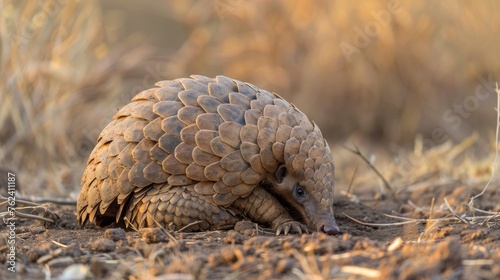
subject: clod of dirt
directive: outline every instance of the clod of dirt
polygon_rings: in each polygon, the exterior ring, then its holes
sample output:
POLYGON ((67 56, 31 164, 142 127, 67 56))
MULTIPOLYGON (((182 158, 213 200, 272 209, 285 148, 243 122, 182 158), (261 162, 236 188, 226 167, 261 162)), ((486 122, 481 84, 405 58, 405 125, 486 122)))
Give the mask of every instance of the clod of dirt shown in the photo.
POLYGON ((42 233, 46 231, 46 228, 42 226, 38 226, 30 228, 30 232, 34 234, 38 234, 42 233))
POLYGON ((144 258, 148 258, 154 249, 155 245, 151 245, 149 244, 144 240, 140 238, 136 238, 131 236, 128 236, 127 238, 129 246, 136 249, 141 253, 144 258))
POLYGON ((226 243, 229 244, 243 244, 244 241, 248 239, 249 238, 236 231, 230 231, 226 234, 228 235, 222 240, 226 243))
POLYGON ((237 222, 234 227, 234 230, 244 235, 249 236, 255 236, 256 234, 256 229, 255 224, 250 221, 246 220, 242 220, 242 221, 237 222))
POLYGON ((111 252, 115 250, 117 248, 116 247, 115 243, 111 240, 107 238, 100 238, 92 243, 91 245, 91 249, 98 252, 111 252))
POLYGON ((378 242, 374 240, 360 240, 356 242, 353 248, 355 250, 368 250, 372 248, 377 248, 382 249, 380 242, 378 242))
POLYGON ((294 250, 300 250, 301 246, 301 244, 300 239, 296 238, 294 239, 288 239, 283 241, 282 247, 283 251, 287 253, 288 254, 292 254, 291 252, 294 250))
POLYGON ((45 242, 38 244, 34 246, 28 250, 28 257, 31 262, 42 263, 46 263, 51 266, 64 266, 68 264, 73 262, 72 258, 79 257, 83 255, 83 253, 78 242, 75 241, 66 246, 59 246, 52 242, 45 242))
POLYGON ((115 270, 116 270, 116 265, 104 262, 95 258, 94 258, 90 260, 89 270, 91 275, 97 279, 103 279, 110 274, 115 270))
POLYGON ((463 271, 462 265, 461 246, 457 239, 449 238, 437 244, 406 244, 401 251, 388 259, 388 261, 383 261, 381 265, 381 279, 436 279, 441 278, 458 279, 463 271))
POLYGON ((74 237, 66 236, 62 236, 58 238, 56 238, 56 241, 62 244, 67 244, 71 243, 74 239, 74 237))
MULTIPOLYGON (((170 264, 166 266, 163 272, 167 274, 181 274, 186 276, 190 275, 192 277, 193 274, 198 274, 200 269, 202 268, 204 263, 202 259, 197 259, 189 257, 182 256, 178 258, 174 258, 170 264)), ((177 278, 170 278, 173 279, 179 279, 177 278)), ((189 278, 192 279, 194 278, 189 278)))
POLYGON ((163 249, 167 251, 170 251, 175 250, 175 252, 186 252, 190 249, 187 244, 187 241, 183 240, 177 240, 177 242, 175 244, 174 242, 170 242, 164 245, 162 248, 163 249))
POLYGON ((74 241, 69 244, 68 244, 66 248, 63 249, 64 253, 65 256, 74 257, 78 257, 83 255, 84 254, 80 247, 80 245, 78 242, 74 241))
POLYGON ((221 249, 221 255, 220 253, 221 260, 227 263, 234 263, 238 261, 243 259, 243 255, 241 251, 242 250, 236 249, 238 250, 233 250, 232 248, 226 247, 221 249))
POLYGON ((105 231, 105 237, 112 240, 116 242, 117 241, 122 240, 126 240, 126 236, 125 231, 121 228, 110 228, 105 231))
POLYGON ((44 242, 39 245, 32 248, 28 251, 28 257, 31 262, 35 262, 41 257, 47 255, 52 251, 56 249, 57 249, 57 247, 54 243, 50 242, 44 242))
POLYGON ((279 240, 273 237, 267 236, 256 236, 249 239, 244 242, 244 249, 252 249, 250 248, 259 249, 270 249, 274 248, 276 249, 280 246, 282 242, 279 240))
POLYGON ((294 260, 290 258, 285 258, 287 259, 280 259, 277 263, 275 267, 276 272, 281 273, 285 273, 291 270, 294 266, 294 260))
POLYGON ((169 241, 168 237, 164 231, 164 229, 158 228, 142 228, 138 230, 140 232, 143 239, 148 243, 152 243, 167 242, 169 241))

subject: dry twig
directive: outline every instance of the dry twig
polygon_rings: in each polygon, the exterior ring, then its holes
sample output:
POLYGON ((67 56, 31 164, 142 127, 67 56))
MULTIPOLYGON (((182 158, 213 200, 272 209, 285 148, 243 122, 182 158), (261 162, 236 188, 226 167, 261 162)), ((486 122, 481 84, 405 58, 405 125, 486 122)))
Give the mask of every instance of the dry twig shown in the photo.
MULTIPOLYGON (((433 222, 435 223, 445 221, 461 221, 465 223, 472 224, 476 224, 477 222, 462 219, 456 215, 456 213, 454 217, 439 218, 429 219, 417 219, 397 216, 385 214, 385 216, 392 218, 403 220, 403 222, 385 223, 369 223, 361 221, 346 214, 342 212, 343 215, 356 222, 360 224, 373 227, 390 226, 396 226, 408 224, 421 223, 426 223, 433 222)), ((484 219, 489 221, 496 218, 500 217, 499 213, 494 215, 484 216, 478 216, 474 217, 474 220, 479 220, 484 219)), ((484 224, 484 221, 480 222, 484 224)))
POLYGON ((363 155, 356 144, 354 144, 355 148, 353 149, 346 146, 342 145, 343 148, 352 153, 359 156, 362 160, 366 162, 367 164, 383 182, 384 187, 390 192, 394 200, 400 202, 398 198, 396 196, 394 189, 391 185, 384 177, 374 165, 367 157, 363 155))
POLYGON ((357 173, 358 165, 356 165, 354 170, 350 181, 349 186, 346 192, 349 194, 350 194, 352 190, 351 189, 353 185, 356 173, 357 173))
POLYGON ((176 244, 178 244, 178 242, 176 238, 161 225, 153 216, 152 218, 153 220, 160 230, 168 237, 170 241, 176 244))
MULTIPOLYGON (((52 224, 55 223, 58 217, 55 213, 48 209, 50 205, 49 203, 41 204, 36 203, 29 201, 16 199, 15 201, 17 205, 18 204, 29 205, 22 207, 14 207, 7 210, 11 211, 0 212, 0 218, 7 220, 11 218, 4 218, 9 214, 12 218, 16 217, 42 221, 47 222, 52 224), (43 213, 48 213, 51 218, 44 217, 39 215, 35 215, 21 212, 18 210, 23 210, 26 209, 33 209, 31 210, 43 209, 43 213)), ((8 202, 8 198, 4 197, 5 196, 0 195, 0 205, 8 202)))
POLYGON ((476 199, 484 194, 490 185, 494 178, 497 167, 497 164, 499 155, 499 151, 498 147, 499 139, 500 117, 500 91, 498 87, 498 83, 496 83, 497 103, 496 111, 497 111, 496 135, 495 142, 495 158, 493 164, 493 168, 491 176, 487 183, 481 192, 471 198, 469 204, 468 204, 470 208, 474 208, 473 205, 476 199))
POLYGON ((44 203, 50 203, 59 205, 63 205, 76 206, 76 200, 70 199, 53 198, 41 197, 32 197, 34 196, 27 197, 19 195, 17 200, 16 198, 16 202, 23 201, 26 203, 30 202, 31 203, 35 204, 44 203))

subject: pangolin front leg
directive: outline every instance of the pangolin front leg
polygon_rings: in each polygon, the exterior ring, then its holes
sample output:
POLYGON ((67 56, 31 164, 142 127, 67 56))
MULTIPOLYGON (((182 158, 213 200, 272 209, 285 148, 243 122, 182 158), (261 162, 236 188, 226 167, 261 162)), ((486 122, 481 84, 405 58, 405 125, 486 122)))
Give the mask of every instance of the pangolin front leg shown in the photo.
POLYGON ((188 230, 196 231, 201 230, 214 230, 232 227, 244 217, 238 213, 243 213, 253 221, 271 226, 277 234, 293 232, 299 233, 308 232, 308 227, 293 219, 286 208, 273 196, 263 188, 258 186, 247 197, 236 200, 230 208, 221 207, 213 204, 211 198, 197 193, 193 187, 181 188, 177 187, 165 188, 153 188, 141 195, 141 193, 131 201, 131 206, 125 215, 132 223, 142 227, 156 227, 158 223, 163 226, 171 225, 175 230, 194 223, 188 230))
POLYGON ((215 205, 212 201, 211 197, 198 194, 192 185, 187 187, 153 188, 141 196, 135 198, 131 201, 131 205, 125 214, 128 219, 134 224, 140 227, 156 227, 158 223, 164 227, 171 226, 175 231, 191 224, 192 224, 186 231, 213 230, 230 228, 243 218, 236 211, 215 205))
POLYGON ((234 208, 238 211, 244 213, 252 220, 262 224, 270 225, 275 230, 278 236, 282 233, 287 234, 290 232, 294 232, 300 234, 309 232, 308 228, 303 224, 298 221, 295 221, 291 216, 288 210, 273 196, 261 186, 257 186, 248 196, 239 199, 234 202, 232 206, 234 208))

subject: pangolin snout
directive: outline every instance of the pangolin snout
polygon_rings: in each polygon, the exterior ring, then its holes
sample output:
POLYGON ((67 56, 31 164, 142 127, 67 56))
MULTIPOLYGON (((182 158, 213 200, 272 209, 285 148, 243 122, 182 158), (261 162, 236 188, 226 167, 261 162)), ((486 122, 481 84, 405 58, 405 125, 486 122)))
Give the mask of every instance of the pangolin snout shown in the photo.
POLYGON ((339 234, 340 230, 335 221, 336 220, 326 220, 328 221, 319 222, 317 231, 320 232, 326 233, 328 235, 335 235, 339 234))

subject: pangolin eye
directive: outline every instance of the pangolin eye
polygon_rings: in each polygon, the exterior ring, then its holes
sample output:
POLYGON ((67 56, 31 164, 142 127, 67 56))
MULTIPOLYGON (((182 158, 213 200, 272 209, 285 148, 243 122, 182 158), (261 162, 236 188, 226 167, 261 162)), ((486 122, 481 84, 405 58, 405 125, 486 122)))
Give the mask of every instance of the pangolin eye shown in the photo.
POLYGON ((295 193, 297 197, 304 197, 306 193, 302 186, 297 185, 295 188, 295 193))

